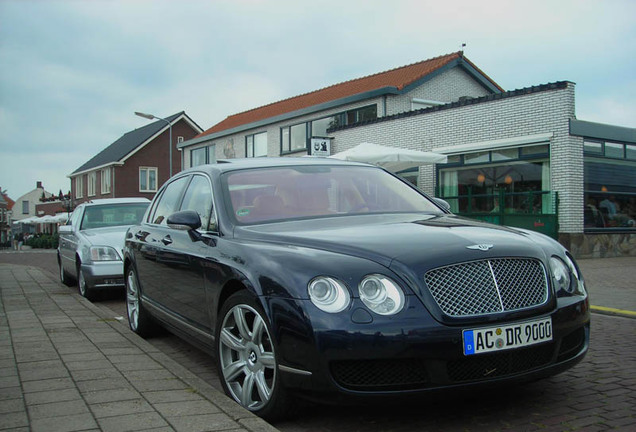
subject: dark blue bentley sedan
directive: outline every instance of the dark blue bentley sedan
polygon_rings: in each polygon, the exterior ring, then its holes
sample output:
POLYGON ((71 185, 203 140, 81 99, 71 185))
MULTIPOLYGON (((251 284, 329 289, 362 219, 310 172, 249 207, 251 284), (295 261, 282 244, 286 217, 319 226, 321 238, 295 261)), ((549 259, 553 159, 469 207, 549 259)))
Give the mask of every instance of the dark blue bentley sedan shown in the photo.
POLYGON ((159 324, 215 354, 221 382, 228 395, 252 412, 268 419, 283 417, 298 396, 330 401, 410 395, 442 389, 471 387, 527 381, 559 373, 580 361, 588 350, 590 317, 589 305, 582 275, 572 257, 560 244, 538 233, 486 224, 457 217, 448 212, 443 202, 428 197, 403 180, 376 166, 316 158, 264 158, 228 161, 189 169, 171 178, 156 195, 141 224, 131 227, 126 234, 125 265, 129 327, 142 336, 150 336, 159 324))

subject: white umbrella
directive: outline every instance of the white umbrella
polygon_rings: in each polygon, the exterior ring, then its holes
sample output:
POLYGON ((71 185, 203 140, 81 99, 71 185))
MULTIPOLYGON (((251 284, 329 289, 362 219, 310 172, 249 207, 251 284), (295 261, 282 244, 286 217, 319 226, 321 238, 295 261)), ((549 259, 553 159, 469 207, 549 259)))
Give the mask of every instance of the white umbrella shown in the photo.
POLYGON ((35 220, 39 219, 36 217, 29 217, 19 220, 18 220, 13 223, 31 224, 35 224, 36 223, 35 220))
POLYGON ((35 222, 40 223, 56 223, 57 221, 55 217, 50 215, 45 215, 41 217, 35 222))
POLYGON ((351 161, 364 162, 381 166, 392 172, 397 172, 427 164, 447 162, 447 156, 442 154, 390 147, 369 143, 362 143, 350 149, 330 156, 332 158, 351 161))
POLYGON ((54 221, 54 222, 59 223, 65 223, 68 221, 70 214, 71 213, 65 212, 61 213, 59 213, 54 216, 53 215, 54 221))

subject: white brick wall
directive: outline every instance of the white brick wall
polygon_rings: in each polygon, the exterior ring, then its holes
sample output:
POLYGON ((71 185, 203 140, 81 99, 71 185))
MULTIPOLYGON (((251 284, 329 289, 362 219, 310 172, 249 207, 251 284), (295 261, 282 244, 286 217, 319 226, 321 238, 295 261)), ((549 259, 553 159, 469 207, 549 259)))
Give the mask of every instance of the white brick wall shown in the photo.
MULTIPOLYGON (((339 130, 332 133, 335 138, 332 144, 332 153, 343 151, 362 142, 370 142, 382 145, 427 151, 437 148, 546 133, 554 134, 550 142, 551 152, 551 189, 560 193, 559 220, 561 233, 583 233, 583 142, 581 138, 569 135, 569 118, 575 118, 574 105, 574 83, 568 83, 563 89, 551 89, 447 109, 403 117, 397 116, 373 124, 339 130)), ((433 194, 435 189, 435 167, 425 166, 420 169, 420 186, 425 193, 433 194)))

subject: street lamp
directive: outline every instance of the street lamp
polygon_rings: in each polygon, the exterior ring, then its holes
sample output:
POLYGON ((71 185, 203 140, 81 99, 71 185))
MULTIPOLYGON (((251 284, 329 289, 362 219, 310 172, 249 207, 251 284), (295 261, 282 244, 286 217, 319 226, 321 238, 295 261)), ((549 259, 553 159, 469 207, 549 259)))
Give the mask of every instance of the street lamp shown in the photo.
POLYGON ((172 177, 173 170, 172 165, 172 126, 171 122, 164 118, 158 117, 154 115, 140 112, 134 112, 135 115, 151 120, 161 120, 167 123, 169 127, 169 169, 170 177, 172 177))

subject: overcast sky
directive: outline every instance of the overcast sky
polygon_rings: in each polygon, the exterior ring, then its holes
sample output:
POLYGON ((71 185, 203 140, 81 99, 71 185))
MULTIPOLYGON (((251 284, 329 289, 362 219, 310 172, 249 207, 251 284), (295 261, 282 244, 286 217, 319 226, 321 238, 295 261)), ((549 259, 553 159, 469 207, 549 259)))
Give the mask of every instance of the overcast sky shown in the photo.
POLYGON ((465 55, 507 91, 566 79, 576 83, 576 114, 579 119, 636 128, 636 1, 535 0, 519 1, 360 0, 230 1, 90 1, 0 0, 0 187, 14 199, 33 189, 39 179, 50 193, 70 190, 68 175, 127 131, 146 125, 148 121, 133 114, 136 110, 165 117, 183 110, 205 130, 232 114, 348 80, 461 50, 461 43, 466 43, 465 55))

